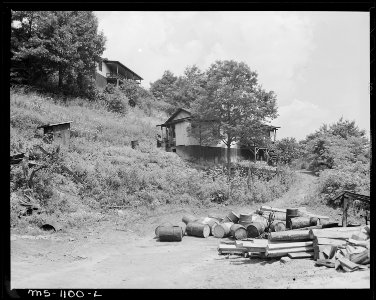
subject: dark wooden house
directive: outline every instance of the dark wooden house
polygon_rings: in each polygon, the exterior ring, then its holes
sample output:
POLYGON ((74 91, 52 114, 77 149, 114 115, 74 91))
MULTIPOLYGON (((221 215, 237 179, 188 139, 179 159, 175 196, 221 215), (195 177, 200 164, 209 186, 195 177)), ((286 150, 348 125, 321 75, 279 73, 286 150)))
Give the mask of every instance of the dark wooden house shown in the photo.
POLYGON ((121 85, 127 80, 131 80, 136 82, 140 84, 143 78, 118 61, 110 60, 101 58, 96 62, 96 66, 95 77, 96 86, 100 88, 104 88, 108 84, 113 84, 117 86, 121 85))
MULTIPOLYGON (((165 123, 157 125, 161 130, 157 142, 157 147, 161 147, 169 152, 175 152, 180 156, 188 160, 191 160, 217 164, 218 163, 226 163, 227 159, 227 147, 223 142, 214 145, 206 146, 202 146, 198 140, 188 134, 188 129, 191 125, 192 116, 190 111, 184 108, 180 108, 172 114, 165 123)), ((264 145, 259 145, 245 146, 238 144, 233 144, 230 149, 230 157, 232 162, 243 160, 262 161, 269 162, 271 159, 270 149, 264 145)), ((276 133, 279 127, 265 125, 265 138, 275 142, 276 137, 276 133)))

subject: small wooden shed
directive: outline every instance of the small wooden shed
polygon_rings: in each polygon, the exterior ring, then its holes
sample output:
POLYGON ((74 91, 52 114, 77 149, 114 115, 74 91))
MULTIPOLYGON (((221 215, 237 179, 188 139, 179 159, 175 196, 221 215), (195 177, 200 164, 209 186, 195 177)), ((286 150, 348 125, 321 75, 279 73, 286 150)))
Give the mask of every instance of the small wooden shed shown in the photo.
POLYGON ((70 123, 72 123, 72 121, 68 121, 64 122, 51 124, 45 124, 37 127, 37 129, 39 129, 43 128, 44 134, 51 134, 54 141, 62 145, 69 145, 70 141, 70 123))

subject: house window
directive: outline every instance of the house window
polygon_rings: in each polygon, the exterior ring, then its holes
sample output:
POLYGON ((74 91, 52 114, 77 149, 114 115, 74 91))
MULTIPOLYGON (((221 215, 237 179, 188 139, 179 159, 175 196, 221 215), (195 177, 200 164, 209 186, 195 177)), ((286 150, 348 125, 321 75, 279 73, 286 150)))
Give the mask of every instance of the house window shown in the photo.
POLYGON ((98 62, 98 65, 99 71, 102 71, 102 61, 98 62))

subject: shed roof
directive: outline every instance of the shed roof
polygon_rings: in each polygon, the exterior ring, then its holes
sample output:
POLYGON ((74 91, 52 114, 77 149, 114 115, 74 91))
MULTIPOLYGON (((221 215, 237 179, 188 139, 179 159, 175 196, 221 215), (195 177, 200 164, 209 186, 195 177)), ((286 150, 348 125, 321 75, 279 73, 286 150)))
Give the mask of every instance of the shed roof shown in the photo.
POLYGON ((113 60, 103 59, 103 62, 111 64, 117 64, 119 65, 130 72, 136 77, 138 78, 136 79, 142 80, 144 79, 133 71, 131 70, 120 62, 118 61, 113 60))
POLYGON ((37 129, 48 127, 51 127, 59 125, 68 124, 72 123, 74 121, 65 121, 67 122, 55 123, 51 123, 38 126, 37 129))
POLYGON ((187 117, 173 121, 174 118, 182 111, 184 111, 191 115, 191 113, 188 109, 184 108, 179 108, 171 115, 165 123, 157 125, 155 126, 162 126, 162 127, 169 124, 177 123, 182 122, 190 118, 191 117, 187 117))

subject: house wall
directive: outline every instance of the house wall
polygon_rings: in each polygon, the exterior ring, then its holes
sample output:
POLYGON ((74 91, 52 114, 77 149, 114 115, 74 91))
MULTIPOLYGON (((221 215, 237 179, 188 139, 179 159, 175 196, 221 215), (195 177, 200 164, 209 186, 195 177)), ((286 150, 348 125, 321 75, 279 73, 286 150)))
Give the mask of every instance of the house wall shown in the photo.
POLYGON ((95 76, 95 83, 98 88, 102 88, 102 89, 106 87, 107 83, 107 78, 98 73, 96 73, 95 76))
POLYGON ((188 131, 186 130, 190 127, 190 123, 187 119, 186 121, 180 123, 176 123, 175 125, 176 143, 177 147, 179 145, 187 145, 185 146, 192 145, 199 145, 199 141, 198 141, 193 137, 188 135, 188 131))
MULTIPOLYGON (((182 158, 187 160, 209 164, 223 164, 227 163, 227 148, 215 147, 207 147, 196 145, 191 145, 187 146, 176 146, 176 153, 182 158)), ((230 161, 234 163, 241 160, 253 160, 254 158, 253 154, 249 150, 245 149, 235 148, 230 148, 230 161)))
POLYGON ((101 62, 102 64, 102 71, 99 70, 99 64, 100 63, 96 62, 96 73, 97 73, 103 76, 104 77, 106 77, 106 73, 110 73, 110 70, 108 66, 107 66, 105 62, 101 62))

